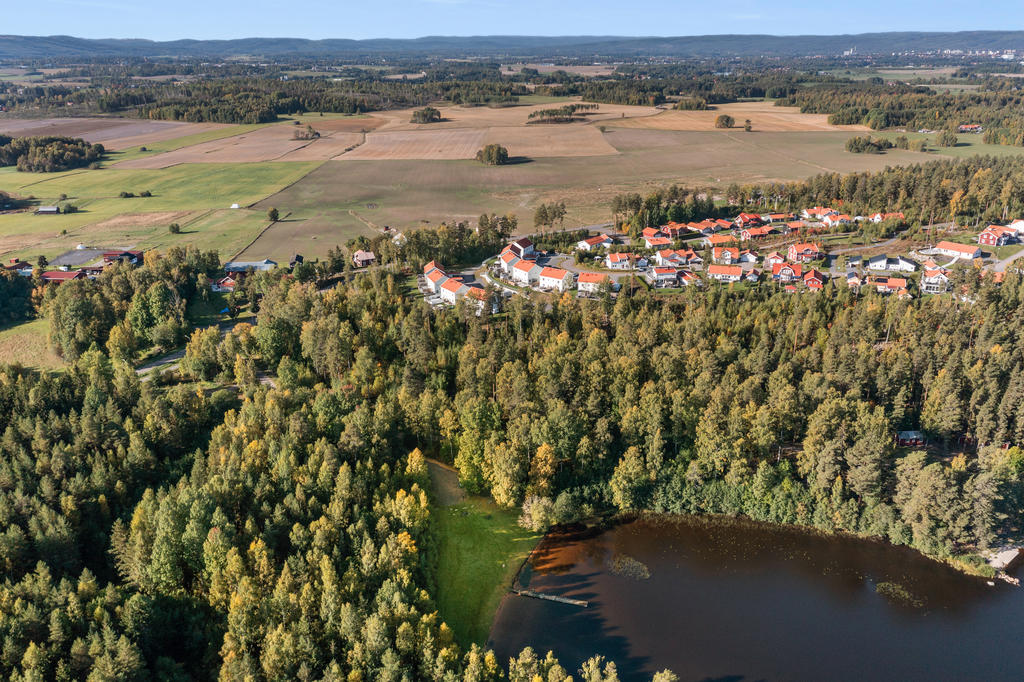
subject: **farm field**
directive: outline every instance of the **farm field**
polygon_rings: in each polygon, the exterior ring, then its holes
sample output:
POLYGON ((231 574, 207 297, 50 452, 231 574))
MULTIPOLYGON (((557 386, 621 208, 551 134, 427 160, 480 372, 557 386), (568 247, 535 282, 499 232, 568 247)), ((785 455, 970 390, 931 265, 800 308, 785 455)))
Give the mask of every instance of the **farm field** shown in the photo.
POLYGON ((533 209, 541 202, 565 200, 568 208, 566 226, 591 224, 607 220, 610 198, 619 192, 644 191, 675 182, 705 186, 723 186, 731 182, 798 179, 826 171, 878 170, 896 163, 913 163, 928 157, 922 154, 896 150, 885 155, 854 155, 841 150, 850 133, 824 132, 782 133, 730 131, 686 132, 608 128, 601 138, 617 151, 612 156, 539 158, 503 167, 487 167, 469 160, 349 161, 350 155, 326 163, 287 189, 257 204, 258 208, 278 207, 298 222, 274 226, 245 254, 245 258, 287 254, 289 236, 299 245, 294 249, 304 254, 317 247, 325 249, 359 234, 369 234, 385 224, 402 230, 454 220, 475 220, 482 212, 515 213, 524 232, 532 229, 533 209))
POLYGON ((0 364, 9 364, 18 363, 26 367, 41 369, 48 369, 62 367, 63 361, 49 349, 47 338, 50 323, 45 319, 37 319, 6 327, 0 328, 0 364))
POLYGON ((212 123, 187 123, 171 121, 154 121, 142 119, 107 118, 94 117, 90 118, 0 119, 0 133, 21 137, 26 136, 58 136, 79 137, 93 143, 100 143, 113 151, 136 145, 148 145, 193 135, 228 129, 234 126, 212 123))
POLYGON ((977 155, 1012 156, 1024 154, 1024 147, 1019 147, 1008 145, 987 144, 983 142, 983 135, 977 134, 958 134, 958 144, 954 147, 938 147, 933 144, 938 134, 925 134, 913 132, 903 133, 888 131, 871 133, 873 137, 884 138, 892 140, 904 134, 910 141, 922 139, 929 143, 929 155, 938 155, 954 157, 967 157, 977 155))
POLYGON ((101 240, 116 239, 116 246, 147 248, 172 240, 178 244, 193 243, 204 248, 224 249, 220 243, 222 232, 233 235, 237 232, 252 233, 246 240, 243 234, 231 236, 228 243, 241 248, 265 226, 265 211, 226 210, 234 203, 248 206, 294 182, 317 166, 316 162, 293 163, 203 164, 182 165, 160 170, 129 170, 117 168, 98 170, 79 170, 53 174, 20 173, 12 169, 0 169, 0 188, 23 196, 34 195, 43 203, 55 203, 62 193, 81 210, 68 215, 40 216, 24 211, 0 215, 0 254, 25 256, 56 255, 86 241, 99 244, 101 240), (153 197, 118 198, 122 190, 137 193, 146 189, 153 193, 153 197), (178 222, 188 234, 171 235, 166 231, 170 222, 178 222), (184 223, 190 219, 196 222, 194 232, 184 223))
POLYGON ((609 120, 606 125, 621 128, 631 128, 686 131, 714 131, 716 117, 724 114, 732 116, 741 131, 745 119, 751 119, 754 131, 771 132, 810 131, 865 131, 868 127, 857 125, 836 126, 828 123, 826 114, 802 114, 797 107, 778 107, 768 100, 720 104, 703 111, 688 111, 666 110, 652 116, 630 117, 619 120, 609 120))

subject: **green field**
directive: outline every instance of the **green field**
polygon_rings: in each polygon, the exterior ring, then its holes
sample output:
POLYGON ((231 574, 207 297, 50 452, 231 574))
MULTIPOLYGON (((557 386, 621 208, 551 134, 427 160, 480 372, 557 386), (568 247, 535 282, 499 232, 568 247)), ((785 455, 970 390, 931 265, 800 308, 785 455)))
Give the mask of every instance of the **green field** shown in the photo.
POLYGON ((230 255, 253 239, 266 224, 265 211, 228 210, 233 203, 247 206, 294 182, 315 168, 320 162, 267 162, 244 164, 188 164, 153 170, 120 169, 80 170, 51 174, 21 173, 11 169, 0 170, 0 187, 16 195, 36 197, 40 204, 56 203, 61 194, 66 194, 70 203, 78 206, 80 212, 56 216, 37 216, 28 211, 0 216, 0 253, 32 258, 41 253, 49 257, 73 248, 79 243, 147 248, 191 244, 230 255), (120 191, 138 193, 144 190, 152 191, 153 197, 118 198, 120 191), (170 222, 180 222, 184 234, 171 236, 167 229, 170 222))
POLYGON ((924 139, 929 143, 929 154, 956 157, 967 157, 977 155, 1012 156, 1024 154, 1024 147, 1005 145, 986 144, 982 141, 983 135, 977 134, 958 134, 958 144, 954 147, 939 147, 934 144, 938 134, 925 134, 914 132, 901 133, 892 131, 876 132, 869 133, 872 137, 883 138, 893 140, 901 135, 905 135, 910 141, 924 139))
POLYGON ((432 507, 432 518, 438 542, 438 559, 436 600, 441 617, 452 629, 458 641, 465 647, 474 642, 482 645, 486 642, 494 614, 518 567, 539 539, 539 535, 522 529, 516 524, 516 512, 501 509, 488 500, 472 498, 450 507, 432 507))
POLYGON ((0 329, 0 364, 11 364, 18 363, 26 367, 41 369, 57 368, 63 365, 63 361, 49 349, 47 338, 49 330, 49 325, 46 319, 38 319, 0 329))
POLYGON ((140 151, 140 146, 118 151, 108 151, 104 162, 107 166, 128 160, 176 150, 184 147, 243 134, 270 124, 240 124, 157 142, 146 144, 146 152, 140 151))

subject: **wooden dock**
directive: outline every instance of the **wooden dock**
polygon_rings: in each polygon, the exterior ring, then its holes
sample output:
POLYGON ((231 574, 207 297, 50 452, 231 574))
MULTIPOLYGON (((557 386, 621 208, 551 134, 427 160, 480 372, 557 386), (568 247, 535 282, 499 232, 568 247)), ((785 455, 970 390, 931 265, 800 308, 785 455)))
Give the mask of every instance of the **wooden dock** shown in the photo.
POLYGON ((535 591, 516 588, 513 588, 513 592, 521 596, 529 597, 583 607, 588 607, 588 602, 586 601, 536 592, 535 591))

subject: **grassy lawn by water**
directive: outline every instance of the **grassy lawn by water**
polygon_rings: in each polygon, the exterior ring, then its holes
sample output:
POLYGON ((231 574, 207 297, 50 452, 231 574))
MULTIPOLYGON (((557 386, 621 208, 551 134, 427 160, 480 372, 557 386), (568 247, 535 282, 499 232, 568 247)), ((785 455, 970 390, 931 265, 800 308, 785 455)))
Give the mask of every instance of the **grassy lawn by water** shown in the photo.
POLYGON ((479 498, 468 498, 459 503, 448 507, 432 506, 432 515, 438 546, 437 585, 436 600, 441 617, 452 629, 461 646, 485 643, 497 608, 520 564, 541 536, 521 528, 516 523, 517 513, 499 508, 490 501, 479 498))

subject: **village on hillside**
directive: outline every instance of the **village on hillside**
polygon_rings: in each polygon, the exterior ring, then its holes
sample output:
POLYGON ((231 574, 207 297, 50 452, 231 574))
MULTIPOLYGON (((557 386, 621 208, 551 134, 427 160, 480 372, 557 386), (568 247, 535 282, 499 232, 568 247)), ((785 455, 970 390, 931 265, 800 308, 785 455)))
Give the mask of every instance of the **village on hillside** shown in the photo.
MULTIPOLYGON (((858 223, 889 223, 898 229, 906 226, 903 213, 877 213, 866 216, 851 216, 829 207, 816 206, 794 213, 739 213, 732 221, 721 218, 644 228, 635 238, 611 228, 584 236, 574 245, 572 254, 540 250, 528 236, 515 239, 479 268, 480 281, 473 270, 449 273, 441 263, 429 261, 417 278, 419 290, 432 306, 454 305, 465 298, 481 312, 491 300, 488 289, 505 296, 530 292, 575 292, 583 298, 617 293, 624 280, 664 292, 717 282, 726 285, 775 285, 787 292, 818 292, 829 286, 842 286, 905 298, 949 293, 954 270, 970 266, 984 275, 990 272, 997 283, 1022 250, 1000 261, 995 250, 1024 243, 1024 220, 1016 219, 1006 225, 989 225, 977 232, 965 232, 904 252, 877 252, 891 243, 898 248, 897 238, 877 243, 846 243, 828 247, 825 242, 847 226, 855 230, 858 223)), ((113 264, 140 265, 145 254, 136 250, 99 250, 81 245, 78 260, 89 263, 78 267, 34 265, 16 258, 3 267, 20 275, 38 278, 42 284, 56 284, 80 278, 95 278, 113 264)), ((233 261, 223 264, 223 275, 209 285, 213 292, 230 293, 249 274, 282 267, 273 260, 233 261)), ((378 264, 377 254, 360 248, 348 256, 355 272, 378 264)), ((304 263, 302 256, 296 254, 287 265, 292 270, 304 263)))

